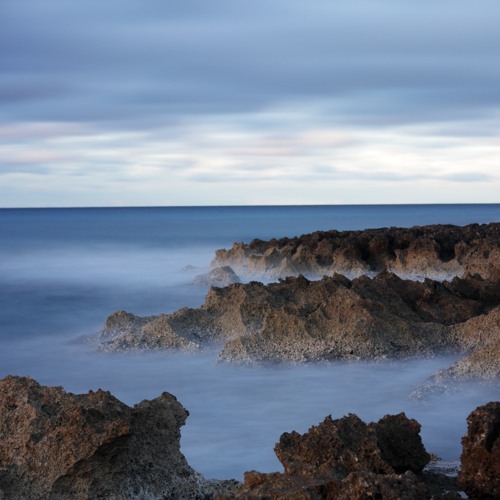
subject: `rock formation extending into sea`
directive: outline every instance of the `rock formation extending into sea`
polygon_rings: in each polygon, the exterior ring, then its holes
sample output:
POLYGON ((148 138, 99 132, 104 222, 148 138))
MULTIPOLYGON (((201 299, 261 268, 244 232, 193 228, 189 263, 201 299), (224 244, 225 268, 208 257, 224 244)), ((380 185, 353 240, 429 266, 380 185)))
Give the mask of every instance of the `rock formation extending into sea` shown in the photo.
POLYGON ((414 356, 432 356, 446 352, 463 353, 464 361, 435 376, 417 396, 422 396, 449 389, 453 380, 457 378, 480 380, 500 386, 500 304, 499 281, 486 280, 476 275, 442 282, 427 279, 422 282, 402 279, 388 271, 371 278, 363 276, 350 280, 339 274, 312 282, 301 275, 265 285, 257 282, 210 289, 202 306, 196 309, 184 308, 174 313, 141 318, 122 310, 111 315, 96 338, 98 351, 172 348, 195 349, 221 341, 223 345, 219 360, 242 363, 269 362, 304 362, 326 360, 383 360, 414 356))
POLYGON ((237 243, 229 250, 218 250, 213 264, 221 266, 195 280, 200 285, 221 284, 210 289, 202 306, 196 309, 184 308, 170 314, 142 318, 123 310, 112 314, 96 338, 98 350, 162 349, 169 348, 195 350, 215 342, 224 344, 218 359, 225 361, 248 363, 273 361, 302 362, 325 360, 380 360, 413 356, 432 356, 443 353, 463 353, 463 359, 436 374, 414 393, 414 397, 422 397, 453 389, 455 380, 473 380, 500 385, 500 223, 464 226, 438 225, 408 228, 388 228, 359 231, 329 231, 267 241, 255 240, 248 244, 237 243), (239 277, 228 264, 236 268, 241 276, 278 277, 278 282, 265 285, 260 282, 238 283, 239 277), (312 281, 297 272, 323 278, 312 281))
POLYGON ((499 276, 500 248, 500 223, 474 224, 462 227, 450 225, 435 225, 407 228, 393 228, 369 229, 361 231, 320 231, 292 238, 273 239, 266 241, 256 239, 249 243, 235 243, 230 250, 222 249, 217 251, 213 266, 230 266, 242 277, 259 277, 276 278, 301 274, 314 276, 331 275, 336 272, 351 277, 386 271, 391 271, 403 277, 440 279, 477 273, 486 279, 499 276))
POLYGON ((180 451, 180 429, 189 414, 172 394, 164 393, 152 401, 143 401, 131 408, 102 390, 81 395, 68 394, 60 387, 44 387, 29 377, 10 377, 0 380, 0 499, 91 499, 98 498, 120 500, 140 498, 157 499, 265 498, 270 499, 356 499, 369 498, 392 499, 459 498, 458 491, 461 487, 473 498, 498 498, 500 494, 500 403, 493 402, 475 409, 468 417, 468 432, 463 438, 462 466, 458 479, 424 469, 430 458, 421 441, 419 423, 403 414, 387 415, 375 423, 366 424, 354 414, 335 420, 329 417, 303 435, 294 432, 282 434, 275 451, 284 468, 284 472, 268 473, 246 472, 243 485, 232 481, 208 481, 191 468, 180 451))

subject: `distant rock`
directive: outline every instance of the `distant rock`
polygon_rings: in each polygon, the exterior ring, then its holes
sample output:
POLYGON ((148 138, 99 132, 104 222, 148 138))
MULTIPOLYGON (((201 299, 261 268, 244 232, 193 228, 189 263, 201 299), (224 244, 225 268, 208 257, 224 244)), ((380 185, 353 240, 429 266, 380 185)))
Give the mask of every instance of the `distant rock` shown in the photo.
POLYGON ((223 249, 217 250, 213 265, 231 265, 241 276, 275 278, 301 274, 318 276, 331 275, 336 272, 351 277, 388 271, 393 272, 402 277, 444 279, 475 273, 487 279, 498 279, 500 271, 498 264, 500 260, 500 223, 474 224, 462 227, 450 225, 435 225, 407 228, 394 228, 368 229, 361 231, 320 231, 292 238, 272 239, 268 241, 254 240, 249 243, 235 243, 230 250, 223 249))
POLYGON ((233 270, 230 266, 224 266, 220 267, 213 268, 209 273, 199 275, 194 278, 193 284, 200 286, 206 286, 223 287, 232 284, 236 283, 240 283, 240 278, 233 270))
POLYGON ((117 311, 108 317, 103 328, 94 339, 98 344, 98 351, 112 351, 141 350, 146 349, 151 350, 168 348, 173 349, 194 350, 200 348, 195 335, 182 335, 175 332, 170 325, 170 316, 162 314, 158 316, 144 317, 139 317, 124 311, 117 311))
POLYGON ((231 488, 235 482, 212 482, 206 480, 189 466, 180 450, 180 428, 189 414, 171 394, 165 393, 152 401, 143 401, 131 408, 119 401, 109 393, 100 390, 81 395, 66 393, 61 387, 43 387, 31 378, 7 377, 0 381, 0 498, 11 499, 124 498, 207 498, 231 488))
POLYGON ((461 470, 458 477, 459 483, 465 491, 471 498, 492 499, 500 499, 500 402, 492 402, 479 407, 467 417, 468 430, 462 441, 461 470))
POLYGON ((423 445, 419 434, 420 426, 415 420, 409 419, 403 414, 386 416, 378 422, 367 425, 354 414, 335 420, 329 417, 303 435, 294 432, 283 434, 275 447, 276 454, 284 467, 284 472, 265 474, 252 471, 245 474, 244 483, 230 498, 314 499, 318 498, 353 499, 369 498, 394 499, 399 498, 420 499, 429 497, 429 491, 420 473, 430 458, 423 445))

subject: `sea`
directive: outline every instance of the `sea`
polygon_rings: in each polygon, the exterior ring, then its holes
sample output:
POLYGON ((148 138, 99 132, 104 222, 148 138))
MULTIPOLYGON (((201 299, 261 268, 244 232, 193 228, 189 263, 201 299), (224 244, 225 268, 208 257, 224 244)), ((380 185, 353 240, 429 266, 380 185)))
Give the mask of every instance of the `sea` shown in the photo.
POLYGON ((461 450, 460 440, 466 430, 466 416, 477 406, 500 397, 493 389, 474 386, 424 402, 409 400, 408 395, 436 370, 450 365, 456 358, 451 356, 383 363, 324 363, 300 365, 239 366, 218 362, 215 349, 196 353, 170 352, 96 353, 83 339, 96 334, 109 314, 122 309, 138 315, 169 313, 185 306, 196 307, 202 304, 208 289, 193 285, 193 277, 208 270, 217 248, 228 248, 235 242, 299 235, 317 230, 347 230, 399 226, 500 222, 500 204, 454 205, 414 205, 195 207, 0 209, 0 379, 7 375, 31 376, 43 385, 58 386, 77 394, 103 388, 130 406, 168 391, 173 394, 191 414, 182 430, 181 449, 192 467, 209 478, 242 480, 244 470, 275 471, 283 470, 272 449, 282 433, 294 430, 302 433, 331 414, 334 419, 354 412, 367 422, 402 411, 422 424, 421 434, 427 450, 446 460, 458 460, 461 450))

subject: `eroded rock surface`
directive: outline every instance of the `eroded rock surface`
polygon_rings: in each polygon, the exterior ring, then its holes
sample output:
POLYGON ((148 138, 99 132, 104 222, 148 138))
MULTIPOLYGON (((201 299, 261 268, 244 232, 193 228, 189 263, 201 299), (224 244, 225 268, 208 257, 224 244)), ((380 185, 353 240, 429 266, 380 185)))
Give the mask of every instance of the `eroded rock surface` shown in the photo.
POLYGON ((204 304, 198 309, 184 308, 172 314, 141 318, 121 311, 110 316, 98 338, 98 349, 105 350, 176 348, 194 348, 217 341, 224 343, 219 359, 236 362, 287 361, 299 362, 344 359, 350 360, 394 358, 412 356, 431 356, 440 352, 452 350, 468 353, 488 343, 498 343, 500 338, 497 307, 500 300, 498 285, 479 277, 455 278, 449 282, 404 280, 391 273, 385 272, 373 278, 363 276, 350 280, 341 275, 310 281, 302 276, 290 278, 266 285, 258 282, 231 285, 224 288, 212 288, 208 293, 204 304))
POLYGON ((492 402, 479 407, 467 417, 468 430, 462 441, 463 451, 461 457, 461 471, 459 475, 459 483, 471 498, 490 499, 500 499, 500 402, 492 402))
POLYGON ((476 274, 489 279, 499 277, 500 247, 500 223, 474 224, 462 227, 450 225, 435 225, 407 228, 393 228, 369 229, 361 231, 320 231, 292 238, 272 239, 268 241, 254 240, 248 244, 235 243, 230 250, 223 249, 217 250, 213 265, 229 265, 241 276, 256 276, 272 278, 301 274, 310 275, 330 275, 336 272, 352 277, 385 271, 390 271, 404 277, 422 278, 426 277, 439 279, 476 274))
POLYGON ((112 498, 117 499, 140 498, 204 498, 231 487, 231 482, 208 482, 191 468, 180 451, 180 429, 189 414, 171 394, 165 393, 152 401, 143 401, 131 408, 119 401, 109 393, 100 390, 81 395, 66 393, 61 387, 43 387, 31 378, 19 377, 7 377, 0 381, 0 489, 5 499, 61 499, 112 498))
POLYGON ((236 498, 305 499, 335 498, 346 499, 374 498, 393 499, 420 499, 429 497, 430 493, 420 473, 430 459, 419 436, 420 424, 403 414, 386 416, 377 423, 367 424, 353 414, 334 421, 330 416, 303 435, 294 432, 283 434, 275 447, 276 454, 284 467, 284 473, 265 474, 252 471, 245 474, 244 483, 235 494, 236 498))
POLYGON ((244 276, 260 275, 273 278, 285 275, 299 275, 265 285, 259 282, 237 283, 210 289, 202 306, 196 309, 184 308, 171 314, 143 318, 121 311, 111 315, 97 337, 97 350, 107 351, 147 349, 197 349, 211 344, 222 345, 219 360, 241 363, 272 362, 304 362, 324 360, 381 360, 414 356, 432 356, 443 353, 459 353, 465 357, 449 368, 438 372, 412 394, 419 398, 454 390, 457 382, 470 381, 500 385, 499 363, 500 329, 500 223, 463 226, 439 225, 408 228, 388 228, 359 231, 336 231, 318 232, 295 238, 286 238, 235 244, 231 250, 218 250, 214 264, 219 266, 210 273, 199 277, 199 283, 222 285, 238 279, 230 265, 244 276), (335 274, 312 282, 298 272, 313 275, 335 274), (351 279, 334 271, 346 273, 351 279))
POLYGON ((434 374, 421 386, 411 393, 411 398, 416 399, 423 399, 440 396, 446 393, 451 393, 461 390, 463 383, 471 383, 497 387, 500 393, 500 305, 486 313, 472 318, 465 322, 454 325, 450 328, 451 333, 457 343, 467 354, 449 367, 438 371, 434 374))

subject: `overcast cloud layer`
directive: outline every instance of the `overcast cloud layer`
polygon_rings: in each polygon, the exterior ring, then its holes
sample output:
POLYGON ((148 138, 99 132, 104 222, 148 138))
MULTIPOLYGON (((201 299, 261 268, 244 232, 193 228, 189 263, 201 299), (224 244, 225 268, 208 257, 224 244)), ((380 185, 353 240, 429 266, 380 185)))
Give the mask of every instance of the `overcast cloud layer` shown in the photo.
POLYGON ((181 2, 116 0, 76 2, 65 0, 1 0, 0 5, 0 206, 54 206, 369 203, 500 202, 500 1, 459 1, 352 0, 348 2, 276 0, 258 1, 185 0, 181 2))

